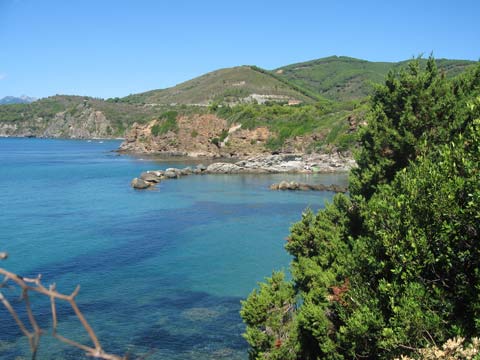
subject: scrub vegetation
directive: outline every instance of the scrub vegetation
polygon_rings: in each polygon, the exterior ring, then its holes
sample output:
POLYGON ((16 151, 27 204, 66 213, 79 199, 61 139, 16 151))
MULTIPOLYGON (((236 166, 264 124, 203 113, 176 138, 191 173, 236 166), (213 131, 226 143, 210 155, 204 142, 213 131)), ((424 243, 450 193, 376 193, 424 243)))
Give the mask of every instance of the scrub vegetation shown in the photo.
POLYGON ((282 272, 276 272, 244 301, 241 314, 247 326, 245 338, 250 343, 250 359, 389 359, 404 356, 427 359, 432 353, 450 359, 471 358, 478 353, 478 337, 480 333, 480 147, 480 65, 451 80, 439 69, 431 57, 426 63, 414 61, 397 71, 388 72, 384 85, 375 87, 366 117, 368 124, 359 131, 360 149, 356 157, 359 166, 350 174, 350 195, 336 195, 332 203, 316 214, 307 210, 292 229, 285 248, 293 257, 290 269, 292 279, 287 281, 282 272), (447 352, 456 347, 459 352, 447 352))

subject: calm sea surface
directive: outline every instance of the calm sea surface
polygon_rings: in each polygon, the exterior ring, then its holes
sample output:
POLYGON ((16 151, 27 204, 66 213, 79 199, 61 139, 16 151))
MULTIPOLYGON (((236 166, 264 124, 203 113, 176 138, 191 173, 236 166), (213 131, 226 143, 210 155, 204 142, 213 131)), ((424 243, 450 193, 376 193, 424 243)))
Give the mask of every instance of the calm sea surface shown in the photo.
MULTIPOLYGON (((130 180, 145 170, 187 166, 193 163, 168 163, 118 155, 111 151, 119 146, 119 141, 90 141, 25 139, 0 139, 0 251, 8 251, 11 257, 0 266, 25 276, 34 276, 40 272, 46 284, 56 282, 60 291, 70 293, 78 283, 82 286, 77 302, 98 335, 106 351, 122 354, 128 351, 137 355, 154 351, 147 359, 247 359, 247 345, 240 335, 244 329, 239 313, 240 303, 261 280, 275 269, 287 269, 290 259, 283 246, 291 224, 298 221, 304 208, 320 209, 334 194, 323 192, 274 192, 267 190, 270 184, 285 179, 316 183, 346 183, 346 175, 216 175, 194 176, 162 182, 155 191, 135 191, 129 187, 130 180)), ((0 304, 0 359, 29 359, 28 343, 0 304)), ((45 335, 42 339, 38 359, 81 359, 81 351, 67 347, 45 335)), ((59 304, 60 333, 80 341, 88 340, 68 306, 59 304)), ((48 302, 40 297, 32 297, 34 310, 41 325, 48 329, 51 324, 48 302)), ((24 317, 15 289, 1 289, 24 317)))

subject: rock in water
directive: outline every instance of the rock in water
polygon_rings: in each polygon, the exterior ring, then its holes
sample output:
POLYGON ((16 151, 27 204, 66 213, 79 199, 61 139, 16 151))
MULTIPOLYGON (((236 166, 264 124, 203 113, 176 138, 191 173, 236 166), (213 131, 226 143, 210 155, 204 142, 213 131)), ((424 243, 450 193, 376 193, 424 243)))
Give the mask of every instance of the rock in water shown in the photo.
POLYGON ((153 186, 153 184, 149 182, 143 180, 139 178, 134 178, 131 183, 131 186, 135 189, 146 189, 152 186, 153 186))
POLYGON ((237 173, 241 172, 242 168, 239 166, 235 164, 229 163, 224 163, 220 162, 218 163, 214 163, 208 166, 205 172, 212 173, 229 174, 233 173, 237 173))
POLYGON ((158 183, 161 181, 159 177, 153 173, 148 172, 144 172, 140 175, 140 179, 146 182, 158 183))
POLYGON ((203 164, 198 164, 196 167, 196 169, 200 171, 201 172, 205 171, 207 168, 208 167, 203 164))
POLYGON ((178 174, 174 171, 170 170, 166 170, 164 174, 165 177, 169 179, 178 178, 178 174))

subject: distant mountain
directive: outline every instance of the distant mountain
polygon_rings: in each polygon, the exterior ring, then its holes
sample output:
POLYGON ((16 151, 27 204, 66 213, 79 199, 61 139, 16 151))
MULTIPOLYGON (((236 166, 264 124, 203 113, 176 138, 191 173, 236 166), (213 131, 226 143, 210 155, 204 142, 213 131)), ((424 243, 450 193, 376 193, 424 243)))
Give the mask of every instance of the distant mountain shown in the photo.
POLYGON ((236 103, 243 102, 255 102, 262 103, 268 101, 288 101, 311 102, 317 100, 316 95, 307 92, 283 78, 279 78, 272 72, 253 66, 239 66, 214 71, 167 89, 155 90, 128 96, 119 100, 123 102, 149 104, 162 104, 171 105, 175 104, 204 105, 214 102, 236 103))
MULTIPOLYGON (((372 84, 383 82, 387 73, 391 70, 397 69, 407 64, 409 60, 398 62, 374 62, 342 56, 333 56, 305 62, 298 63, 281 67, 273 71, 274 74, 304 89, 331 100, 340 101, 345 101, 363 98, 372 92, 372 84)), ((474 61, 438 59, 436 62, 440 70, 444 70, 448 76, 454 76, 462 72, 467 67, 475 63, 474 61)), ((424 65, 427 61, 423 59, 419 61, 424 65)))
POLYGON ((19 97, 9 96, 7 96, 1 99, 0 100, 0 105, 15 104, 19 104, 30 103, 36 100, 36 98, 30 97, 23 95, 19 97))

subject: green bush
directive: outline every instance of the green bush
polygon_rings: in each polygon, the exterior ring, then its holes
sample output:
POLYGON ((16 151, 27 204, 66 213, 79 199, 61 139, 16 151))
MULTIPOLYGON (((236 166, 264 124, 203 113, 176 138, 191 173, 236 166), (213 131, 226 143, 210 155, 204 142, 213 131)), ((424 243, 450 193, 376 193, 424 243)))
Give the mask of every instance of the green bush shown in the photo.
MULTIPOLYGON (((420 70, 418 62, 413 62, 398 74, 390 73, 384 86, 377 88, 372 98, 367 127, 360 134, 361 149, 357 157, 359 166, 350 176, 350 197, 338 194, 332 203, 317 214, 307 211, 300 222, 293 226, 286 248, 293 257, 291 267, 292 281, 284 283, 281 288, 295 288, 296 310, 290 314, 288 334, 296 359, 341 359, 354 358, 387 359, 406 354, 414 355, 416 349, 428 347, 456 336, 471 338, 480 334, 480 65, 455 80, 448 80, 437 71, 434 60, 430 58, 425 71, 420 70)), ((263 342, 260 352, 258 343, 269 331, 254 332, 270 320, 269 312, 261 319, 250 318, 251 313, 262 308, 262 298, 250 295, 241 313, 247 325, 248 340, 257 359, 266 359, 275 351, 270 342, 263 342)), ((283 299, 285 291, 269 291, 270 303, 283 299)))
POLYGON ((159 119, 160 123, 157 123, 151 127, 151 132, 153 136, 158 136, 166 133, 170 131, 174 132, 178 132, 178 125, 176 119, 178 113, 175 111, 167 111, 160 115, 159 119))

